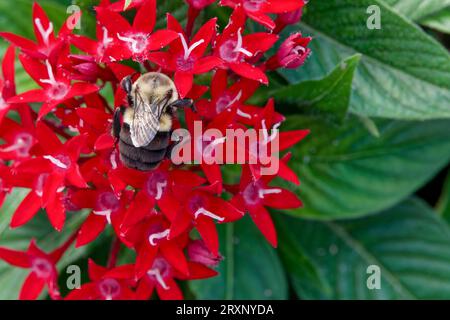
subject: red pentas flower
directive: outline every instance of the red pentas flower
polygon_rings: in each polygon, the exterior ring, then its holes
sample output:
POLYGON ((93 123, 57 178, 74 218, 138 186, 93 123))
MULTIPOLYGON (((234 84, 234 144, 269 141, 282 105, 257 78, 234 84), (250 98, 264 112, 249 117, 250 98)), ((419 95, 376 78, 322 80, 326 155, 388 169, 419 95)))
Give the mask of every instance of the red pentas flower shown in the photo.
POLYGON ((250 80, 245 78, 241 79, 229 86, 227 82, 228 78, 227 70, 219 69, 215 73, 211 80, 210 95, 210 99, 201 99, 196 102, 196 107, 199 114, 209 121, 211 121, 223 112, 236 108, 236 114, 239 121, 245 124, 253 124, 252 119, 255 114, 259 112, 260 108, 258 107, 244 104, 260 86, 259 82, 250 80))
POLYGON ((136 291, 136 298, 141 299, 148 299, 152 294, 155 288, 161 300, 179 300, 183 298, 183 295, 179 287, 175 281, 175 279, 184 280, 192 280, 209 278, 217 275, 217 272, 208 268, 201 264, 193 262, 188 262, 188 276, 179 273, 167 260, 162 257, 157 257, 153 262, 152 266, 147 271, 140 281, 136 291))
POLYGON ((37 247, 33 239, 25 252, 0 247, 0 258, 13 266, 31 269, 20 293, 22 299, 36 299, 46 285, 51 299, 59 299, 57 263, 72 243, 88 249, 102 241, 112 241, 106 266, 95 264, 90 254, 87 266, 90 280, 69 293, 64 299, 99 299, 103 300, 148 299, 156 292, 160 299, 180 299, 184 296, 178 282, 217 276, 215 269, 223 258, 217 230, 221 225, 234 222, 249 214, 257 227, 273 246, 277 245, 276 231, 267 208, 286 209, 302 206, 295 193, 276 185, 275 176, 298 185, 300 180, 288 164, 291 154, 287 151, 310 132, 303 129, 283 131, 284 116, 276 111, 274 99, 257 105, 261 84, 269 84, 269 72, 281 68, 296 68, 302 65, 310 53, 308 45, 311 40, 298 32, 277 44, 282 29, 299 21, 304 1, 223 0, 219 3, 233 9, 227 25, 221 25, 216 17, 210 17, 201 23, 197 20, 211 13, 206 9, 214 0, 187 0, 187 23, 183 27, 172 15, 167 14, 167 27, 155 30, 157 24, 157 2, 153 0, 102 0, 96 8, 96 40, 72 32, 71 26, 79 20, 80 13, 69 18, 57 35, 54 31, 54 25, 39 5, 33 7, 33 26, 37 42, 3 31, 0 36, 12 43, 2 60, 2 76, 0 80, 0 203, 19 187, 29 190, 13 214, 9 225, 17 229, 32 220, 40 210, 44 211, 56 231, 72 227, 65 220, 67 215, 83 219, 65 243, 47 254, 37 247), (154 150, 128 145, 139 158, 141 151, 168 155, 150 170, 140 171, 127 167, 123 155, 126 131, 134 121, 139 107, 157 106, 150 93, 164 96, 164 90, 155 84, 145 88, 136 82, 144 72, 162 73, 174 80, 175 90, 169 80, 168 96, 182 99, 170 105, 170 119, 160 125, 169 130, 167 143, 163 142, 154 150), (25 72, 41 87, 17 94, 14 81, 14 64, 17 56, 25 72), (252 32, 246 28, 248 17, 268 27, 273 32, 252 32), (231 143, 229 132, 257 137, 244 143, 231 143), (229 158, 243 167, 239 178, 227 166, 229 158), (269 59, 264 55, 274 46, 280 49, 269 59), (193 108, 176 111, 193 102, 193 108), (270 14, 278 14, 274 23, 270 14), (241 154, 245 162, 237 162, 241 154))
POLYGON ((174 79, 178 90, 181 97, 185 97, 191 89, 193 85, 194 75, 205 73, 213 69, 222 63, 221 59, 214 56, 203 57, 204 54, 215 33, 217 19, 213 18, 203 25, 191 41, 188 41, 183 29, 176 19, 168 14, 168 27, 172 30, 178 33, 178 39, 171 44, 168 52, 149 53, 149 59, 157 64, 166 70, 175 72, 174 79))
POLYGON ((97 265, 91 258, 88 262, 89 277, 91 282, 84 284, 79 288, 72 291, 65 299, 68 300, 129 300, 136 299, 135 294, 131 289, 131 286, 135 283, 134 276, 134 265, 124 265, 113 268, 107 268, 97 265))
POLYGON ((240 76, 254 80, 264 84, 268 84, 268 78, 261 68, 259 68, 248 62, 258 60, 259 56, 271 48, 278 39, 277 35, 266 33, 254 33, 249 35, 243 36, 244 27, 246 21, 244 11, 239 5, 230 17, 230 22, 221 34, 217 36, 214 46, 214 54, 219 57, 224 61, 224 67, 228 67, 240 76))
POLYGON ((17 267, 30 269, 30 273, 23 284, 19 296, 20 300, 36 300, 46 285, 48 288, 49 294, 52 299, 61 299, 58 287, 58 273, 56 268, 56 264, 60 259, 75 238, 72 236, 62 245, 50 253, 46 253, 37 246, 35 240, 32 239, 28 248, 26 251, 19 251, 6 248, 0 247, 0 259, 1 259, 10 264, 17 267))
POLYGON ((261 24, 270 29, 274 29, 276 25, 273 21, 268 14, 277 13, 285 13, 297 10, 303 7, 305 3, 304 0, 235 0, 221 0, 220 4, 224 6, 228 6, 234 8, 241 6, 245 11, 246 15, 255 21, 261 24))
POLYGON ((48 59, 53 62, 55 62, 62 50, 68 52, 67 39, 72 30, 71 25, 76 25, 81 16, 80 13, 77 13, 67 19, 67 21, 63 26, 59 33, 59 37, 55 37, 54 30, 54 25, 37 2, 34 2, 33 7, 33 27, 37 42, 37 43, 18 35, 8 32, 0 32, 0 36, 14 45, 20 48, 24 52, 30 56, 37 59, 48 59))
POLYGON ((266 62, 267 69, 272 70, 280 68, 295 69, 303 65, 311 53, 311 49, 307 47, 312 39, 311 37, 304 37, 299 33, 295 33, 290 36, 283 42, 278 51, 275 55, 266 62))
MULTIPOLYGON (((162 48, 178 37, 176 32, 169 30, 158 30, 152 34, 156 20, 156 0, 148 0, 138 9, 132 25, 118 13, 99 7, 97 9, 97 18, 99 23, 102 27, 102 37, 101 48, 106 48, 111 47, 109 60, 113 61, 131 58, 141 62, 148 59, 148 53, 162 48)), ((105 54, 100 51, 97 45, 97 53, 105 54)))
POLYGON ((43 117, 55 107, 64 102, 77 96, 82 96, 96 91, 99 89, 96 85, 87 83, 79 82, 72 84, 66 71, 58 68, 50 63, 49 60, 45 60, 45 65, 36 60, 25 55, 21 55, 20 60, 24 68, 29 74, 43 89, 34 89, 20 94, 9 99, 7 103, 19 103, 44 102, 39 111, 39 118, 43 117))

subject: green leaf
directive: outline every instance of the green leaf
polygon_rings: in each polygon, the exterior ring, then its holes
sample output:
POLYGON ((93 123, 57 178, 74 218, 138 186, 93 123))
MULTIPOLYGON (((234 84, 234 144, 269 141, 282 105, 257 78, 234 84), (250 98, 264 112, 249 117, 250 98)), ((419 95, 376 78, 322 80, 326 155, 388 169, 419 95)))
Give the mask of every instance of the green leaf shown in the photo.
POLYGON ((426 17, 434 14, 449 6, 450 6, 450 0, 382 0, 387 4, 394 8, 398 12, 411 19, 411 20, 418 21, 426 17))
POLYGON ((450 223, 450 173, 449 173, 444 184, 443 190, 436 207, 437 212, 448 222, 450 223))
POLYGON ((278 104, 291 112, 297 109, 302 113, 320 116, 335 122, 343 120, 347 113, 349 106, 352 88, 353 76, 361 56, 355 55, 342 61, 331 73, 321 80, 313 81, 307 81, 296 84, 285 86, 268 92, 267 97, 274 97, 278 104))
POLYGON ((349 221, 323 222, 309 222, 299 219, 278 216, 278 222, 284 225, 302 248, 306 249, 306 255, 312 260, 327 283, 328 290, 320 290, 310 284, 309 279, 300 273, 290 274, 294 288, 300 297, 310 299, 448 299, 450 295, 450 242, 450 229, 429 207, 419 200, 408 200, 393 208, 376 215, 349 221), (379 267, 381 278, 381 288, 369 290, 366 282, 373 272, 368 273, 367 268, 373 265, 379 267))
MULTIPOLYGON (((32 238, 36 239, 38 246, 45 250, 51 251, 63 243, 69 236, 81 223, 86 216, 79 213, 73 213, 68 215, 63 232, 59 233, 53 229, 48 220, 47 215, 41 212, 27 224, 16 229, 9 229, 9 223, 12 215, 25 196, 30 191, 27 189, 14 189, 5 201, 5 203, 1 209, 0 220, 0 246, 20 250, 26 250, 32 238)), ((29 269, 23 269, 12 266, 0 260, 0 299, 17 299, 19 295, 20 290, 25 278, 29 273, 29 269)), ((58 269, 62 272, 66 266, 78 259, 86 254, 89 247, 86 246, 78 249, 69 248, 58 265, 58 269)))
POLYGON ((191 290, 198 299, 287 299, 288 295, 287 282, 279 259, 275 252, 256 228, 250 218, 247 217, 236 223, 218 226, 219 228, 221 251, 225 258, 220 264, 218 268, 219 275, 211 279, 191 281, 189 285, 191 290))
MULTIPOLYGON (((311 46, 313 54, 300 71, 286 70, 280 72, 292 83, 324 77, 341 60, 356 53, 363 55, 355 76, 353 94, 350 111, 363 115, 403 119, 426 119, 450 117, 450 56, 446 49, 416 26, 395 12, 389 7, 377 0, 334 0, 320 1, 310 1, 302 24, 298 26, 305 34, 314 36, 311 46), (378 30, 369 30, 365 24, 369 16, 366 12, 367 8, 375 4, 380 6, 382 28, 378 30)), ((289 28, 286 33, 293 32, 289 28)))
POLYGON ((421 24, 433 29, 446 33, 450 34, 450 7, 448 7, 444 9, 435 14, 429 16, 420 21, 421 24))
POLYGON ((294 187, 290 184, 285 187, 295 190, 304 202, 304 207, 289 211, 299 216, 317 219, 331 219, 360 216, 386 209, 409 195, 420 187, 448 163, 450 156, 450 120, 438 120, 422 122, 394 121, 390 120, 373 120, 379 132, 379 138, 369 135, 365 126, 357 117, 351 117, 341 126, 331 126, 326 122, 310 117, 293 116, 288 117, 283 130, 306 128, 311 129, 311 134, 294 148, 291 166, 299 177, 302 184, 298 187, 294 187))
MULTIPOLYGON (((285 268, 291 278, 300 278, 305 279, 304 283, 305 287, 308 287, 308 290, 330 292, 331 289, 318 271, 318 267, 314 263, 305 253, 305 250, 297 240, 297 235, 290 230, 284 223, 278 223, 279 219, 276 220, 276 226, 279 242, 278 252, 285 268)), ((305 299, 306 295, 302 293, 302 298, 305 299)), ((275 212, 276 216, 282 213, 275 212)))

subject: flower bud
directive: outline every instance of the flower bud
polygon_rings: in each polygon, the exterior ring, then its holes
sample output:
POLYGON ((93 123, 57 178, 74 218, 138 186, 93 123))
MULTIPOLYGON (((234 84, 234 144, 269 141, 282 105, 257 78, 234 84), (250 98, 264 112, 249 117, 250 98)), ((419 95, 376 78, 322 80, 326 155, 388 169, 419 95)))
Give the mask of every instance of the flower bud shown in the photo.
POLYGON ((278 15, 277 24, 280 22, 281 24, 286 25, 290 25, 298 23, 301 19, 303 12, 302 8, 299 9, 291 12, 283 13, 278 15))
POLYGON ((192 262, 196 262, 202 264, 206 266, 213 267, 217 266, 218 264, 223 258, 220 254, 216 256, 211 253, 206 246, 202 240, 194 240, 189 243, 187 250, 189 258, 192 262))
POLYGON ((299 33, 295 33, 289 37, 283 42, 278 51, 277 56, 279 66, 290 69, 294 69, 304 64, 305 60, 309 55, 312 50, 307 47, 312 38, 310 37, 304 37, 299 33))

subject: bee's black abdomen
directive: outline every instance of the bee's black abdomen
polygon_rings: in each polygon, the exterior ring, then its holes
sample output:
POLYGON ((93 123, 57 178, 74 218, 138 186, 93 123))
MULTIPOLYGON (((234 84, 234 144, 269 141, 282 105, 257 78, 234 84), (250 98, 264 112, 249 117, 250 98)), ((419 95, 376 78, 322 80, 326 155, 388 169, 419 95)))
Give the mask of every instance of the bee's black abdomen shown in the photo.
POLYGON ((154 169, 166 156, 166 152, 170 142, 170 132, 158 132, 155 137, 147 146, 136 148, 132 143, 130 133, 130 128, 128 124, 124 123, 120 132, 119 149, 121 159, 125 166, 142 171, 148 171, 154 169))

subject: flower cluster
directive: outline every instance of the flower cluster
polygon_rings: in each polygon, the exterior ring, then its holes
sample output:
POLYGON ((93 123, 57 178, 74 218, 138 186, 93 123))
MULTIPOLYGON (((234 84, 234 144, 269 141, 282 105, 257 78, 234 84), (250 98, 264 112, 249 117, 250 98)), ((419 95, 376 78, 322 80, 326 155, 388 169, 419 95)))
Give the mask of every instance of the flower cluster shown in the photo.
POLYGON ((155 290, 161 299, 181 299, 183 294, 175 281, 208 278, 218 274, 214 269, 221 259, 216 224, 235 222, 248 213, 262 233, 273 246, 277 246, 276 232, 267 208, 285 209, 299 207, 302 203, 292 192, 270 184, 276 176, 298 185, 298 178, 288 166, 289 153, 283 155, 277 175, 261 175, 261 166, 244 164, 238 184, 225 184, 222 175, 222 167, 217 164, 175 165, 167 158, 154 170, 142 172, 125 167, 121 162, 116 143, 110 132, 115 107, 127 105, 126 94, 120 85, 123 78, 138 71, 123 61, 132 60, 141 68, 140 72, 159 71, 173 78, 180 97, 194 99, 198 111, 185 110, 186 127, 190 128, 193 121, 202 121, 207 128, 255 128, 265 130, 269 142, 276 134, 279 139, 279 151, 284 151, 305 137, 308 130, 280 132, 276 130, 285 118, 274 110, 274 103, 271 99, 265 107, 249 105, 247 101, 259 87, 269 83, 268 73, 278 68, 296 68, 302 65, 310 52, 307 46, 310 40, 298 33, 290 36, 272 57, 266 54, 279 40, 279 33, 285 26, 298 22, 305 2, 301 0, 277 1, 255 0, 187 0, 188 16, 185 28, 172 15, 167 14, 167 28, 156 31, 157 9, 156 0, 134 0, 125 8, 125 0, 112 3, 106 0, 96 7, 96 40, 73 33, 70 27, 81 15, 71 16, 58 33, 40 6, 34 3, 32 22, 35 34, 35 41, 7 32, 0 32, 0 36, 11 44, 4 56, 0 92, 0 201, 15 188, 27 188, 29 192, 13 214, 10 225, 14 229, 27 223, 43 208, 53 228, 60 232, 64 227, 67 212, 78 214, 83 209, 90 211, 83 223, 63 245, 48 253, 42 251, 33 240, 25 252, 0 247, 0 258, 14 266, 31 269, 22 289, 20 299, 36 299, 46 285, 51 299, 59 299, 57 263, 72 244, 78 247, 89 245, 110 225, 114 235, 108 266, 101 266, 89 260, 89 282, 70 292, 64 299, 149 299, 155 290), (199 26, 196 20, 202 10, 211 4, 233 8, 227 26, 219 26, 216 17, 199 26), (15 57, 39 88, 20 93, 16 92, 14 80, 15 57), (136 256, 134 263, 116 266, 116 262, 121 250, 135 250, 136 256), (254 33, 247 31, 248 18, 264 26, 267 31, 254 33), (115 101, 108 101, 102 94, 104 87, 112 87, 115 101), (131 22, 122 14, 126 9, 136 13, 131 22), (198 75, 210 80, 209 86, 197 84, 198 75))

